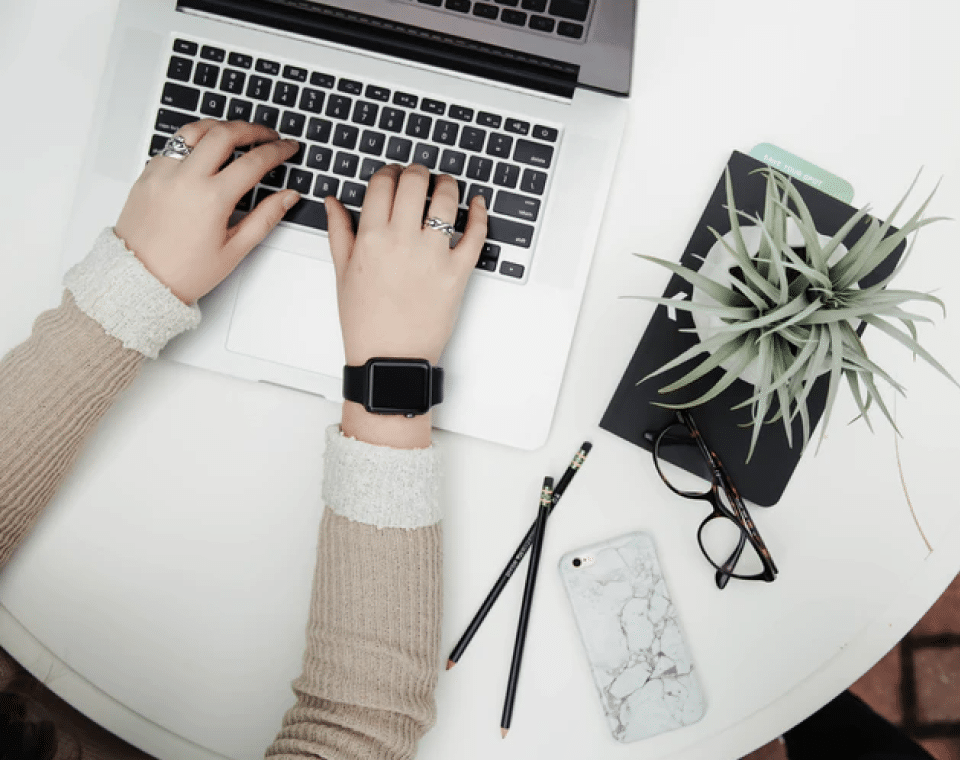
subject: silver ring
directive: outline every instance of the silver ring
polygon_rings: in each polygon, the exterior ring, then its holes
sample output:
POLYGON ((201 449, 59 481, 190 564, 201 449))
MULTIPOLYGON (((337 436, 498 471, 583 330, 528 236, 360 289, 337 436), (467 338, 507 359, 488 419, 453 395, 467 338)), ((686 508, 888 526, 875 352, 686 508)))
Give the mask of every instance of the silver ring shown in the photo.
POLYGON ((435 217, 428 217, 423 224, 423 229, 432 229, 440 232, 449 238, 453 238, 456 231, 454 225, 447 223, 440 219, 435 217))
POLYGON ((182 160, 191 154, 193 149, 186 145, 183 137, 178 134, 167 139, 160 155, 178 160, 182 160))

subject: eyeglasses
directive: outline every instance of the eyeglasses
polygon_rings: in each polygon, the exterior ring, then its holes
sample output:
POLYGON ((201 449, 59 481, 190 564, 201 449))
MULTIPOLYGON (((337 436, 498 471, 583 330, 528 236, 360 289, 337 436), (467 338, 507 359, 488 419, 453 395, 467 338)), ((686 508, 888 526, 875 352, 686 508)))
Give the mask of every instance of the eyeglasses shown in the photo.
POLYGON ((713 506, 713 512, 701 523, 697 535, 701 551, 716 570, 716 585, 722 590, 730 579, 774 581, 778 571, 769 552, 734 485, 716 454, 707 447, 691 415, 683 410, 677 410, 676 421, 658 433, 648 433, 644 436, 653 443, 654 464, 663 482, 673 491, 684 498, 707 501, 713 506), (681 464, 693 472, 677 467, 671 468, 669 477, 662 466, 664 462, 681 464), (711 484, 706 490, 701 477, 711 484))

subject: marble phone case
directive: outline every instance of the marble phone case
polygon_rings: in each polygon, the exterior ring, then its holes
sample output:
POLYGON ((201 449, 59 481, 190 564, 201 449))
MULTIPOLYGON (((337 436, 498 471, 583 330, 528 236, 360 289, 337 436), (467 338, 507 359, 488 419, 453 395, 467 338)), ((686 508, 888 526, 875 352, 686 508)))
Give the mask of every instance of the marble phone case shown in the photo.
POLYGON ((560 561, 560 572, 572 607, 602 705, 614 738, 622 742, 631 742, 695 723, 702 717, 705 707, 703 696, 682 635, 677 613, 661 573, 655 546, 649 535, 638 532, 605 541, 564 555, 560 561))

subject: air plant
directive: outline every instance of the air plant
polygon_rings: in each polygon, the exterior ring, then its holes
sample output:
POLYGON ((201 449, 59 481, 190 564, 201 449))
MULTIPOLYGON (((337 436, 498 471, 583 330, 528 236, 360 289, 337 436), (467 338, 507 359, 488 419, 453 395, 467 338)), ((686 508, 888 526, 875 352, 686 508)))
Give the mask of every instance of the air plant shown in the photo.
MULTIPOLYGON (((657 405, 674 409, 694 407, 709 401, 733 383, 752 364, 757 376, 753 395, 732 409, 750 408, 752 435, 747 461, 751 458, 763 423, 783 422, 788 444, 792 446, 792 422, 799 415, 805 448, 810 438, 810 417, 806 401, 819 375, 830 374, 821 440, 842 379, 846 380, 861 416, 872 430, 868 413, 874 402, 896 431, 894 420, 877 387, 877 377, 902 395, 905 389, 869 357, 857 331, 861 322, 898 341, 957 385, 955 378, 918 343, 916 323, 933 321, 901 307, 910 300, 936 303, 946 315, 943 302, 931 294, 886 288, 910 257, 916 234, 891 274, 869 287, 857 285, 918 229, 942 218, 921 218, 934 193, 898 231, 870 216, 868 206, 855 213, 829 240, 819 234, 807 205, 790 179, 764 167, 767 180, 763 215, 750 215, 736 208, 729 171, 725 178, 731 241, 710 227, 712 233, 736 264, 735 279, 727 286, 684 266, 651 256, 637 255, 668 268, 701 292, 699 301, 645 298, 658 304, 718 318, 716 331, 639 382, 679 366, 706 351, 708 355, 680 379, 658 390, 665 394, 687 386, 722 365, 725 371, 709 390, 690 402, 657 405), (752 256, 744 241, 741 217, 761 230, 759 249, 752 256), (842 242, 865 218, 870 221, 865 231, 847 251, 842 242), (804 245, 792 248, 787 241, 788 225, 796 225, 804 245)), ((889 217, 895 218, 916 183, 916 179, 889 217)))

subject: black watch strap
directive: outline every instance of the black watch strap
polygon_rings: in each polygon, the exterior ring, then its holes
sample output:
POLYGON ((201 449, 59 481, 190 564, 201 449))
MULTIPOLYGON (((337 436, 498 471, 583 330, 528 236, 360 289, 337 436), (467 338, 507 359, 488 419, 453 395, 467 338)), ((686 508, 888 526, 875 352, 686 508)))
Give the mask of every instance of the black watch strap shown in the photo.
POLYGON ((362 404, 368 411, 385 414, 396 414, 405 413, 409 416, 425 413, 431 407, 443 402, 443 368, 431 366, 428 361, 421 359, 406 359, 377 357, 369 360, 363 365, 359 366, 344 365, 342 392, 345 400, 362 404), (409 365, 414 371, 428 369, 429 387, 429 406, 411 413, 403 409, 374 409, 371 402, 371 390, 369 386, 369 380, 371 376, 371 368, 376 372, 376 365, 385 363, 394 366, 409 365))

